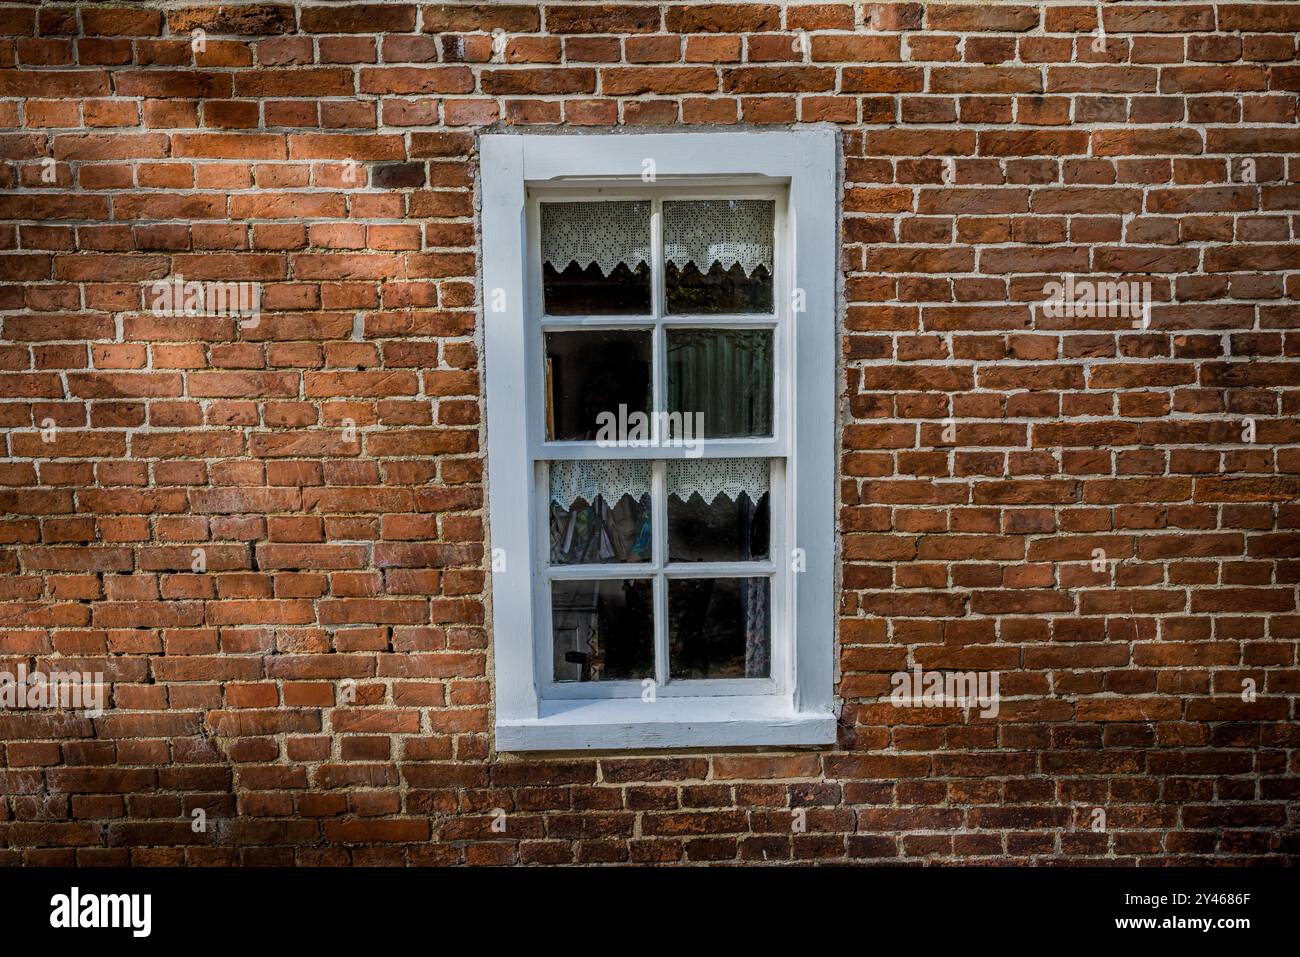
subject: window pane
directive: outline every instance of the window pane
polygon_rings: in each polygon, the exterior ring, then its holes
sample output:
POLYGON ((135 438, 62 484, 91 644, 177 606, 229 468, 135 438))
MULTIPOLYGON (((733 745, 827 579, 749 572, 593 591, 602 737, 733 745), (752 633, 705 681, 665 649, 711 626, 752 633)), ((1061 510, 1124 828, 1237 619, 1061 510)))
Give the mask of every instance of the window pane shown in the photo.
POLYGON ((652 555, 651 526, 651 463, 643 460, 615 460, 611 461, 557 461, 550 463, 550 560, 552 564, 588 564, 650 561, 652 555))
POLYGON ((706 201, 664 201, 663 208, 666 307, 668 313, 771 313, 773 309, 773 256, 774 202, 763 200, 714 200, 706 201))
POLYGON ((743 561, 767 559, 769 552, 770 496, 769 491, 769 459, 685 459, 668 461, 666 468, 669 560, 676 562, 709 561, 743 561))
POLYGON ((670 579, 668 585, 670 676, 673 680, 770 677, 770 646, 769 581, 766 577, 735 578, 670 579))
POLYGON ((556 315, 646 314, 651 311, 650 202, 628 202, 541 203, 541 249, 543 264, 543 293, 546 313, 556 315))
POLYGON ((602 422, 601 413, 608 413, 614 422, 624 422, 634 413, 648 414, 650 407, 652 339, 649 331, 592 331, 546 333, 546 418, 548 438, 563 440, 596 440, 602 422))
POLYGON ((687 438, 701 434, 708 438, 772 435, 773 409, 773 334, 771 330, 671 329, 667 331, 668 373, 668 411, 691 417, 680 422, 669 419, 670 432, 675 435, 684 429, 687 438))
POLYGON ((557 682, 636 680, 654 676, 653 603, 652 582, 647 579, 615 579, 611 580, 555 581, 551 584, 554 649, 554 675, 557 682))

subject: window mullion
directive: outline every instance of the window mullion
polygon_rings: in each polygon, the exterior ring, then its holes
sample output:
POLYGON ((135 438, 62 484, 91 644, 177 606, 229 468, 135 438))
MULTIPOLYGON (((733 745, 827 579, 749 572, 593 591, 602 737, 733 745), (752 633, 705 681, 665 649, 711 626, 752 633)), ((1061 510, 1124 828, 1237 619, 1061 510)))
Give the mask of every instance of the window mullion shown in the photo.
MULTIPOLYGON (((666 686, 668 675, 667 583, 662 570, 667 562, 666 465, 662 460, 656 460, 652 467, 652 549, 655 568, 654 599, 655 682, 657 687, 666 686)), ((662 200, 656 195, 651 200, 651 304, 654 321, 652 357, 653 394, 652 399, 652 440, 657 446, 666 438, 661 432, 663 417, 659 414, 666 409, 666 338, 663 325, 664 303, 663 253, 662 244, 662 200)))
POLYGON ((653 463, 652 482, 652 555, 655 569, 654 596, 655 685, 662 687, 667 683, 668 669, 667 583, 663 570, 667 562, 667 541, 666 462, 658 460, 653 463))
POLYGON ((664 278, 662 200, 656 195, 652 198, 651 219, 652 310, 656 322, 664 316, 664 278))
POLYGON ((656 444, 661 443, 666 437, 660 434, 662 419, 661 413, 667 408, 666 351, 666 336, 663 323, 664 311, 664 266, 662 242, 662 200, 657 196, 652 199, 651 218, 652 299, 651 304, 654 323, 652 356, 653 400, 652 433, 656 444))

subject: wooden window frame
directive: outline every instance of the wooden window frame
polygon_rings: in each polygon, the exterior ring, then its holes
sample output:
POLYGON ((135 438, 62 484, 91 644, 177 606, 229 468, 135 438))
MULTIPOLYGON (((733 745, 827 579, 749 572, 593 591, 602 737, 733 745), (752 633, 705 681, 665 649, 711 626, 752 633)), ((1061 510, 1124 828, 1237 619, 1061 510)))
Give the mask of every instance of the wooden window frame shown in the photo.
MULTIPOLYGON (((838 234, 836 133, 829 128, 785 132, 714 132, 650 134, 484 135, 479 139, 482 182, 482 245, 489 514, 492 550, 492 610, 498 751, 526 751, 826 744, 835 741, 834 667, 836 292, 838 234), (614 450, 588 442, 547 442, 544 431, 542 337, 545 330, 653 328, 656 355, 663 349, 664 329, 674 326, 764 327, 774 329, 774 427, 771 439, 704 439, 703 456, 772 457, 770 558, 756 574, 772 576, 772 678, 668 682, 659 672, 653 700, 646 701, 639 682, 555 683, 551 675, 549 582, 558 578, 655 578, 657 646, 666 641, 665 575, 736 574, 737 563, 668 566, 661 547, 651 563, 616 566, 550 566, 548 561, 546 461, 565 458, 676 458, 685 450, 670 444, 614 450), (659 204, 676 198, 770 198, 777 202, 773 315, 664 316, 659 204), (652 202, 652 316, 543 317, 537 204, 557 200, 650 198, 652 202)), ((658 465, 652 502, 656 541, 665 540, 663 469, 658 465)))

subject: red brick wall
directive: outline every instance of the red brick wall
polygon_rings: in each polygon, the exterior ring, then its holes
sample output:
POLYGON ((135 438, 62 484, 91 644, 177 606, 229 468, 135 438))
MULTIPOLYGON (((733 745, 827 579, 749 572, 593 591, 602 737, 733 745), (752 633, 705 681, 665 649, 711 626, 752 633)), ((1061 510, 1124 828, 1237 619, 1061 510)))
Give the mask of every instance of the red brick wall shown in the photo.
POLYGON ((1296 45, 1300 3, 1104 3, 1105 44, 1095 43, 1096 4, 502 4, 6 5, 0 13, 4 249, 0 254, 0 418, 8 455, 0 467, 0 658, 106 673, 114 705, 101 719, 0 711, 0 863, 412 863, 989 860, 1254 861, 1295 858, 1300 770, 1297 714, 1300 556, 1300 272, 1296 45), (813 123, 839 124, 844 148, 840 689, 844 708, 838 748, 795 752, 521 759, 494 754, 475 236, 475 131, 552 124, 591 128, 813 123), (1149 280, 1159 301, 1145 330, 1124 319, 1030 319, 1045 282, 1068 272, 1149 280), (996 720, 889 705, 889 673, 911 665, 999 671, 1005 699, 996 720), (150 315, 146 285, 171 275, 263 283, 265 313, 259 325, 150 315), (505 833, 491 831, 492 808, 507 810, 505 833))

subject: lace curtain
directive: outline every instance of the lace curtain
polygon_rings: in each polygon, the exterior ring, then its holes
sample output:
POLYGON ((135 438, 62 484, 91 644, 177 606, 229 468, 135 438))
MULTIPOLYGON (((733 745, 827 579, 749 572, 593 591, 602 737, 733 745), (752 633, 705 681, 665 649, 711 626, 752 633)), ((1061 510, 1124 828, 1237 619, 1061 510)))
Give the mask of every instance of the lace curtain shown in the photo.
POLYGON ((541 253, 543 261, 561 273, 573 262, 584 270, 595 262, 603 275, 609 276, 620 263, 634 271, 640 263, 651 263, 649 216, 651 203, 643 201, 617 202, 546 203, 541 204, 541 253))
MULTIPOLYGON (((550 463, 550 499, 553 504, 569 510, 579 499, 593 505, 598 496, 612 507, 626 495, 638 501, 651 493, 651 464, 645 460, 554 461, 550 463)), ((769 460, 764 458, 731 458, 725 459, 673 460, 666 462, 667 494, 685 502, 697 494, 707 503, 713 503, 720 495, 736 502, 744 492, 754 504, 769 490, 769 460)))
POLYGON ((762 458, 729 458, 723 459, 669 460, 666 465, 666 482, 669 495, 685 501, 698 494, 706 504, 710 504, 722 495, 734 502, 744 493, 755 503, 769 490, 769 460, 762 458))
MULTIPOLYGON (((691 262, 704 274, 717 262, 725 271, 738 263, 748 276, 761 266, 771 273, 773 266, 774 203, 764 200, 705 200, 701 201, 666 201, 663 205, 663 239, 665 260, 683 269, 691 262)), ((650 228, 650 203, 645 201, 546 203, 541 204, 541 253, 543 261, 561 273, 573 262, 584 270, 595 264, 606 277, 621 263, 634 271, 640 263, 651 263, 650 228)))
POLYGON ((715 262, 726 270, 739 263, 748 276, 762 265, 770 275, 773 265, 774 203, 763 200, 707 200, 703 201, 666 201, 663 205, 664 254, 666 261, 672 262, 680 271, 693 262, 701 273, 707 273, 715 262))
POLYGON ((550 502, 568 510, 580 499, 592 505, 599 496, 609 505, 615 505, 626 495, 638 501, 651 493, 651 464, 644 460, 629 460, 569 461, 559 460, 550 463, 550 502))

